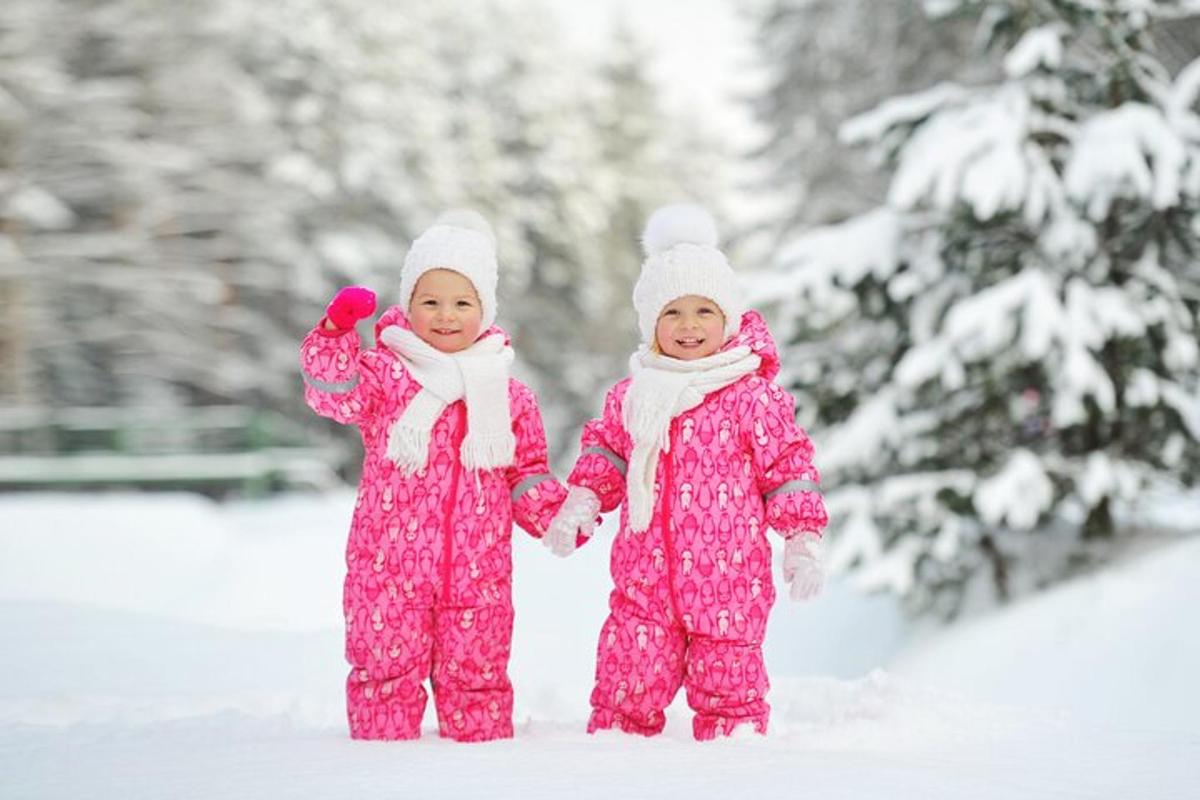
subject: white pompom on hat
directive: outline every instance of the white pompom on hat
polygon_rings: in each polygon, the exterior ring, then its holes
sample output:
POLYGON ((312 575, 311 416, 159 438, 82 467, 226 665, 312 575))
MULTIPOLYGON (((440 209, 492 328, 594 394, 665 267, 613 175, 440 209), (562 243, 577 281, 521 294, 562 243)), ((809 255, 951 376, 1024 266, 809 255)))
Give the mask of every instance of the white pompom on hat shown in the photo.
POLYGON ((495 321, 498 272, 495 237, 491 227, 484 217, 472 209, 455 209, 442 213, 435 222, 415 239, 405 258, 401 274, 400 303, 407 313, 416 284, 423 274, 434 269, 445 269, 457 272, 468 278, 474 286, 481 304, 482 330, 488 329, 495 321))
POLYGON ((742 301, 734 273, 724 254, 718 247, 718 232, 712 216, 702 208, 691 204, 674 204, 659 208, 650 217, 641 238, 646 257, 633 292, 633 301, 638 315, 639 327, 644 342, 653 343, 658 316, 665 306, 679 297, 694 295, 708 298, 720 308, 725 318, 724 334, 727 339, 739 330, 743 310, 742 301))

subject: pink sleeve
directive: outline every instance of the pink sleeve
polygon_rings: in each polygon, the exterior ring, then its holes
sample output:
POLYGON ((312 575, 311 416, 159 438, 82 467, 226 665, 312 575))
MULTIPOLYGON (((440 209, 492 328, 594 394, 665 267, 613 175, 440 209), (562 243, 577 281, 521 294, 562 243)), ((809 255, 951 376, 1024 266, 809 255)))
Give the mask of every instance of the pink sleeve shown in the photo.
POLYGON ((511 492, 514 522, 535 538, 542 537, 566 496, 566 490, 549 469, 546 437, 537 401, 531 390, 517 383, 509 396, 513 415, 513 430, 516 440, 515 463, 509 468, 508 479, 511 492))
POLYGON ((305 337, 300 350, 301 373, 305 386, 305 402, 318 414, 344 424, 358 424, 373 413, 377 392, 374 388, 377 384, 364 366, 364 359, 357 334, 351 330, 343 331, 326 331, 320 324, 305 337))
POLYGON ((621 411, 623 396, 622 385, 619 384, 607 393, 602 417, 585 423, 581 439, 580 454, 568 479, 569 484, 590 489, 600 498, 602 512, 608 512, 617 507, 625 497, 628 445, 628 437, 623 428, 621 411))
POLYGON ((752 454, 756 480, 765 501, 768 525, 782 535, 789 536, 799 531, 809 531, 820 534, 829 521, 820 488, 820 475, 813 463, 813 446, 807 434, 795 422, 793 397, 775 384, 763 380, 760 392, 751 405, 751 418, 743 433, 752 454))

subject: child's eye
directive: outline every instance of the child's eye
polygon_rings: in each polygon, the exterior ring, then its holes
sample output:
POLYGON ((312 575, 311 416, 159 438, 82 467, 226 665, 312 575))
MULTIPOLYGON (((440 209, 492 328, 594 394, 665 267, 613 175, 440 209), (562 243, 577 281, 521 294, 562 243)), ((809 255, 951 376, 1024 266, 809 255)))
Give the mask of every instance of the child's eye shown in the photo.
POLYGON ((703 316, 707 315, 711 315, 715 312, 710 308, 704 307, 699 309, 698 313, 703 316))
POLYGON ((465 300, 458 300, 457 305, 461 308, 468 308, 472 306, 472 302, 465 300))
POLYGON ((421 304, 427 307, 433 307, 437 305, 436 300, 428 299, 424 301, 421 304))
POLYGON ((663 312, 663 317, 669 317, 678 316, 679 311, 675 309, 669 309, 663 312))

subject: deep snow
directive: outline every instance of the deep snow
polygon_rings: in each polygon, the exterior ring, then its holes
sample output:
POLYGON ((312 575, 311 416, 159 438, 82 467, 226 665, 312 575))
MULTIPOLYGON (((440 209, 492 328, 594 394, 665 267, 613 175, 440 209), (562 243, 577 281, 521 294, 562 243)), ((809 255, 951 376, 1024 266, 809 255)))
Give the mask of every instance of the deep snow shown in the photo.
POLYGON ((605 612, 607 533, 565 562, 522 536, 515 549, 517 626, 511 670, 517 694, 517 736, 513 741, 465 746, 437 740, 429 713, 426 738, 417 743, 354 743, 346 737, 343 720, 340 621, 341 550, 351 497, 297 497, 221 506, 183 495, 16 495, 0 501, 0 798, 265 797, 556 797, 848 797, 995 798, 1191 797, 1200 783, 1200 628, 1189 620, 1200 598, 1200 539, 1181 538, 1114 569, 946 631, 916 635, 885 598, 864 598, 836 583, 814 604, 777 604, 766 646, 774 711, 770 736, 700 745, 690 741, 690 715, 681 697, 670 710, 667 732, 656 740, 583 733, 596 633, 605 612))

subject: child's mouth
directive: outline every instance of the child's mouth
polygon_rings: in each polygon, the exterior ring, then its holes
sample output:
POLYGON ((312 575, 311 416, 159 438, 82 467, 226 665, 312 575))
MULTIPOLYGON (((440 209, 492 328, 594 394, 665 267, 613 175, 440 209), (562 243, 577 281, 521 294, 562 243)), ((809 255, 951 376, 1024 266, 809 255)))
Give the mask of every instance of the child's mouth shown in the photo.
POLYGON ((448 329, 442 329, 434 328, 433 331, 436 334, 444 336, 448 336, 457 334, 460 331, 448 329))
POLYGON ((684 338, 682 339, 677 339, 676 344, 681 347, 687 349, 693 349, 702 346, 706 340, 702 338, 684 338))

